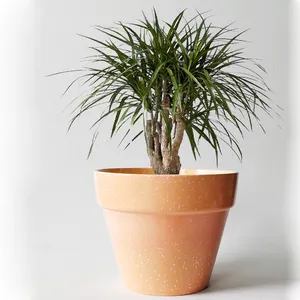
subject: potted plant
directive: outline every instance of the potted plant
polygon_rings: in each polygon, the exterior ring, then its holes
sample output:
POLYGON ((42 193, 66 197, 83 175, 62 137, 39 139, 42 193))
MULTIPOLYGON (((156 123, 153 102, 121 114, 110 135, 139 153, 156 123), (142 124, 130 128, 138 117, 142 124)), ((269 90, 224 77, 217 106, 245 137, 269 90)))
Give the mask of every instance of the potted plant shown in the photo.
MULTIPOLYGON (((145 15, 141 21, 131 24, 118 23, 116 27, 94 27, 107 36, 106 40, 83 36, 92 42, 91 48, 94 52, 90 59, 90 64, 83 69, 82 74, 71 83, 67 90, 78 80, 84 80, 87 94, 80 102, 70 123, 70 128, 78 117, 101 104, 107 107, 93 124, 94 129, 104 119, 110 115, 114 116, 111 132, 111 137, 126 127, 124 139, 130 134, 133 128, 140 128, 132 141, 143 134, 151 168, 104 169, 95 171, 95 186, 98 199, 104 210, 112 242, 122 278, 129 289, 140 293, 158 295, 180 295, 198 292, 207 287, 215 261, 229 209, 234 205, 238 173, 233 171, 215 170, 181 169, 179 150, 186 133, 195 159, 200 153, 198 140, 205 140, 214 150, 217 161, 223 141, 241 158, 242 153, 235 135, 230 131, 233 127, 239 133, 252 128, 253 120, 259 123, 258 110, 268 113, 272 111, 267 94, 269 90, 260 73, 266 70, 254 60, 245 57, 240 47, 242 32, 236 32, 230 26, 222 27, 213 26, 198 12, 194 18, 186 20, 182 10, 171 23, 161 22, 154 9, 151 22, 145 15)), ((98 134, 96 130, 90 149, 90 155, 98 134)))

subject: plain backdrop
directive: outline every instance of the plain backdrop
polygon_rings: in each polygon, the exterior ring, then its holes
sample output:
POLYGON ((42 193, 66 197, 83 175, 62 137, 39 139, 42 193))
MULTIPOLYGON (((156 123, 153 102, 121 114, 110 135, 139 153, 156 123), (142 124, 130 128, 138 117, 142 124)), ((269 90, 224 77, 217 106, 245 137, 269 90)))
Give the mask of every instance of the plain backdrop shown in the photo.
MULTIPOLYGON (((244 36, 250 41, 245 52, 248 56, 260 58, 268 71, 267 82, 273 91, 272 99, 284 109, 281 120, 273 120, 262 114, 262 122, 266 128, 267 134, 256 128, 254 133, 246 133, 240 143, 244 156, 242 164, 226 147, 218 168, 236 170, 240 172, 236 203, 229 216, 212 279, 212 286, 201 294, 188 296, 192 299, 258 299, 284 299, 288 296, 287 289, 297 271, 295 236, 290 218, 295 212, 291 204, 297 188, 295 164, 297 152, 289 149, 295 149, 296 123, 291 121, 291 115, 296 121, 295 108, 290 106, 298 86, 289 68, 291 51, 288 43, 298 32, 289 28, 289 1, 272 0, 258 1, 221 0, 205 1, 186 0, 144 1, 123 0, 107 1, 100 0, 72 1, 45 0, 33 1, 16 1, 20 9, 19 16, 12 7, 3 14, 10 13, 13 19, 7 19, 5 24, 13 33, 7 35, 5 51, 1 59, 6 63, 8 72, 3 74, 8 84, 3 85, 6 97, 1 99, 6 105, 2 112, 11 134, 5 129, 3 147, 6 152, 1 157, 1 162, 6 166, 1 201, 1 213, 3 225, 0 229, 2 256, 1 262, 8 272, 0 271, 0 287, 9 294, 5 299, 34 299, 38 300, 59 299, 133 299, 141 297, 128 293, 120 284, 117 269, 101 209, 96 202, 93 184, 93 170, 98 168, 149 166, 143 139, 138 140, 125 151, 117 147, 119 139, 109 140, 110 122, 104 122, 91 158, 86 160, 93 132, 88 129, 99 113, 95 111, 85 116, 67 133, 70 110, 63 110, 80 89, 77 85, 65 97, 59 98, 73 77, 68 75, 57 77, 44 77, 50 73, 81 67, 80 60, 89 54, 90 43, 79 37, 77 33, 103 37, 91 27, 96 24, 110 26, 116 21, 130 22, 140 18, 142 9, 149 16, 154 5, 161 19, 170 21, 181 9, 188 8, 187 15, 192 16, 196 10, 208 11, 212 21, 219 25, 225 25, 234 21, 237 28, 251 30, 244 36)), ((186 141, 181 150, 182 163, 184 167, 199 168, 216 168, 213 151, 201 143, 201 159, 194 161, 189 145, 186 141)))

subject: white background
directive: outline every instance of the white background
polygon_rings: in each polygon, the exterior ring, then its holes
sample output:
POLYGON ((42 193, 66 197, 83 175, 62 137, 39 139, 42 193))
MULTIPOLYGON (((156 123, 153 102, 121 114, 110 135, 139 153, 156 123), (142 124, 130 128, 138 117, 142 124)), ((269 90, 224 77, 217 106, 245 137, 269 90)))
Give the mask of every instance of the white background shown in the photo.
MULTIPOLYGON (((299 278, 299 232, 295 230, 299 192, 298 158, 299 124, 297 120, 299 109, 297 96, 299 76, 297 66, 296 23, 289 20, 289 8, 295 20, 300 10, 299 3, 290 8, 287 1, 257 0, 248 1, 229 0, 197 1, 193 0, 179 1, 109 1, 89 0, 83 1, 59 0, 19 1, 1 1, 0 17, 1 43, 1 86, 0 135, 1 139, 0 240, 0 295, 0 299, 35 299, 39 300, 58 299, 134 299, 133 295, 123 290, 119 283, 117 272, 102 213, 96 202, 93 186, 93 170, 97 168, 120 166, 148 166, 142 138, 126 151, 116 147, 119 140, 108 141, 109 122, 104 123, 94 153, 89 161, 85 160, 92 134, 88 129, 98 112, 93 112, 82 119, 70 133, 66 133, 70 110, 60 113, 76 94, 77 88, 60 100, 60 95, 73 77, 69 76, 50 78, 44 76, 52 72, 80 67, 80 59, 88 55, 87 48, 89 44, 75 33, 94 34, 91 25, 98 24, 110 26, 114 21, 133 21, 141 17, 141 9, 148 13, 154 5, 162 19, 171 19, 180 9, 189 8, 186 14, 193 15, 195 9, 202 11, 211 10, 212 20, 221 26, 233 21, 238 29, 251 28, 246 37, 249 41, 246 53, 251 56, 261 58, 268 71, 267 80, 273 91, 272 99, 285 109, 281 123, 262 116, 267 135, 258 130, 245 136, 241 143, 244 155, 243 164, 239 162, 230 151, 225 150, 219 168, 239 170, 240 174, 236 205, 229 217, 212 280, 212 287, 201 294, 189 297, 193 299, 263 299, 298 299, 296 285, 292 285, 292 278, 299 278)), ((202 159, 194 162, 187 142, 182 148, 181 155, 184 167, 203 168, 216 168, 212 151, 203 144, 202 159)))

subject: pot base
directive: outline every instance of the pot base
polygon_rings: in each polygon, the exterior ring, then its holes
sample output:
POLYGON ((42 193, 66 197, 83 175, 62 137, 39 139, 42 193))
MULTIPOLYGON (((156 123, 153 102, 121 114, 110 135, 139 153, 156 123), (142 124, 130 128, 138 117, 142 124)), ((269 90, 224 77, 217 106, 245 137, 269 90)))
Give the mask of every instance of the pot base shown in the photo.
POLYGON ((200 292, 208 288, 209 286, 209 284, 208 284, 203 287, 199 287, 198 289, 194 290, 190 290, 185 292, 177 293, 172 292, 168 290, 167 292, 161 293, 158 292, 154 293, 145 293, 145 291, 143 290, 135 290, 128 286, 126 286, 128 290, 134 293, 151 296, 182 296, 186 295, 195 294, 200 292))
POLYGON ((172 214, 168 215, 114 211, 105 209, 107 223, 120 272, 126 287, 131 291, 142 294, 168 296, 184 295, 199 292, 208 286, 227 216, 228 211, 201 213, 172 214))

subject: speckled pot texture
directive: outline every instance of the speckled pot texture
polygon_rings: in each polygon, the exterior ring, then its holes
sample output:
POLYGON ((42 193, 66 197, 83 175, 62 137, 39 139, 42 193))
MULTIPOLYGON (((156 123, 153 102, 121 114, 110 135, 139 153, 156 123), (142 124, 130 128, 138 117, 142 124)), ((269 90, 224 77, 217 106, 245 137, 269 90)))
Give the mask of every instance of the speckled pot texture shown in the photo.
POLYGON ((143 294, 172 296, 189 294, 198 292, 207 287, 210 279, 229 210, 234 204, 238 173, 231 171, 207 170, 186 169, 181 171, 180 175, 154 175, 151 169, 132 169, 107 169, 95 171, 95 183, 97 198, 104 210, 112 244, 121 275, 126 286, 132 291, 143 294))

